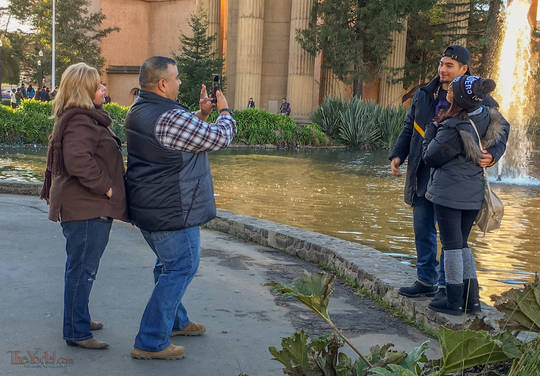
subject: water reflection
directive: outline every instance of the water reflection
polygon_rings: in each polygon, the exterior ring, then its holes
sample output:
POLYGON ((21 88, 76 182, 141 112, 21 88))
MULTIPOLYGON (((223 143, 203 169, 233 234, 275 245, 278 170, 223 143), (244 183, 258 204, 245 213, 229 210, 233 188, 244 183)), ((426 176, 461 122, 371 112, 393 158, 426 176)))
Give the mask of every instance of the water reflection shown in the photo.
MULTIPOLYGON (((388 168, 387 154, 383 152, 374 153, 331 151, 297 152, 261 151, 224 151, 211 154, 212 170, 218 207, 238 213, 283 223, 369 245, 407 264, 415 265, 415 256, 412 223, 412 211, 403 201, 404 178, 393 178, 388 168)), ((489 295, 501 292, 515 283, 529 280, 535 271, 540 270, 538 254, 540 247, 540 238, 535 232, 540 225, 540 186, 520 186, 504 184, 493 184, 493 188, 505 204, 505 216, 500 230, 485 236, 475 230, 471 236, 470 244, 477 261, 483 300, 489 302, 489 295)), ((0 149, 0 179, 13 178, 29 181, 41 181, 45 164, 45 150, 0 149)), ((540 169, 532 164, 530 171, 535 178, 540 177, 540 169)), ((535 161, 540 163, 540 154, 535 154, 535 161)))

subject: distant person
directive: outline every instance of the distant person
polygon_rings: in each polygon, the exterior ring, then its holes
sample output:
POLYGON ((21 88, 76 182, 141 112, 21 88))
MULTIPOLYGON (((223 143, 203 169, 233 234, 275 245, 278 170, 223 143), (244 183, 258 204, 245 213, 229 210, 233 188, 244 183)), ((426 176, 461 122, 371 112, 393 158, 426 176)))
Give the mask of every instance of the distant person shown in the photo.
POLYGON ((34 99, 38 101, 42 100, 41 99, 41 96, 42 88, 38 86, 37 90, 36 91, 34 99))
POLYGON ((247 107, 248 109, 251 108, 255 108, 255 103, 252 97, 250 97, 248 103, 247 107))
POLYGON ((440 238, 443 247, 446 290, 446 296, 434 299, 429 305, 430 309, 448 314, 457 315, 480 312, 479 289, 474 258, 468 244, 468 238, 474 222, 483 203, 485 192, 484 170, 479 163, 484 151, 480 149, 477 131, 480 137, 483 148, 489 148, 496 144, 497 140, 508 137, 508 124, 497 110, 482 106, 481 102, 495 89, 495 81, 474 76, 464 75, 454 79, 448 86, 447 100, 452 106, 426 127, 422 157, 426 166, 432 169, 425 196, 433 205, 439 228, 440 238))
POLYGON ((128 155, 126 185, 130 220, 139 227, 144 238, 157 258, 154 270, 155 286, 144 312, 131 356, 137 359, 179 359, 185 356, 185 347, 171 344, 170 337, 202 335, 206 329, 204 325, 191 320, 183 303, 183 297, 198 268, 200 260, 200 226, 215 218, 216 210, 208 152, 226 148, 234 137, 237 127, 224 95, 218 89, 216 93, 217 105, 207 96, 206 87, 202 85, 200 96, 200 110, 195 113, 177 102, 180 84, 176 61, 168 57, 155 56, 146 60, 140 68, 139 81, 141 89, 137 100, 130 108, 125 121, 128 155), (217 107, 218 116, 215 123, 211 124, 206 121, 213 107, 217 107))
POLYGON ((291 111, 291 107, 290 105, 285 97, 284 98, 283 96, 282 101, 280 108, 280 114, 283 115, 290 116, 291 111))
POLYGON ((36 93, 34 88, 33 88, 32 84, 29 84, 27 91, 27 94, 29 99, 33 99, 35 97, 35 93, 36 93))
POLYGON ((10 92, 10 104, 13 109, 17 108, 17 102, 16 89, 12 89, 10 92))
POLYGON ((23 99, 27 99, 28 97, 27 90, 24 83, 21 83, 20 89, 22 96, 23 99))
POLYGON ((48 88, 47 87, 43 87, 41 91, 40 98, 41 101, 43 102, 50 101, 50 92, 48 88))
POLYGON ((49 94, 47 94, 47 89, 44 85, 41 89, 41 94, 40 92, 39 98, 42 102, 46 102, 50 100, 49 94))
POLYGON ((22 92, 20 88, 17 88, 15 94, 16 105, 17 107, 21 104, 23 97, 24 99, 22 92))
POLYGON ((103 83, 103 87, 104 86, 106 91, 105 98, 105 104, 110 104, 112 101, 110 95, 109 97, 109 92, 107 87, 105 83, 103 83))
POLYGON ((138 88, 132 88, 129 93, 132 97, 132 105, 136 101, 139 95, 140 89, 138 88))
MULTIPOLYGON (((433 204, 425 198, 428 182, 430 178, 430 169, 422 159, 422 143, 426 127, 432 122, 434 118, 448 109, 450 105, 446 98, 448 86, 454 78, 470 73, 469 68, 471 58, 470 53, 464 46, 452 45, 445 49, 439 62, 438 75, 427 84, 416 91, 404 122, 404 126, 389 157, 392 174, 398 177, 402 175, 399 167, 408 159, 405 183, 404 201, 413 207, 413 226, 417 259, 416 265, 417 279, 411 286, 403 286, 398 290, 399 294, 412 298, 437 295, 441 297, 446 295, 444 269, 444 254, 440 257, 441 263, 438 274, 437 267, 437 239, 436 218, 433 204)), ((484 150, 478 164, 483 167, 492 166, 500 159, 505 150, 508 133, 508 128, 504 136, 495 144, 484 150)), ((484 99, 484 104, 493 107, 498 106, 496 102, 489 96, 484 99)))
POLYGON ((49 220, 60 221, 66 244, 67 259, 65 269, 63 337, 68 345, 89 349, 106 349, 108 344, 95 338, 91 332, 103 328, 103 323, 91 320, 88 304, 91 290, 98 271, 99 262, 107 244, 113 219, 127 220, 124 179, 124 167, 120 139, 116 137, 110 128, 112 121, 109 115, 102 107, 104 100, 104 89, 101 85, 98 71, 82 62, 68 67, 62 75, 58 92, 52 105, 55 122, 49 142, 46 173, 40 197, 49 203, 49 220))
POLYGON ((55 86, 54 90, 52 91, 50 95, 52 101, 53 100, 54 100, 58 91, 58 86, 55 86))

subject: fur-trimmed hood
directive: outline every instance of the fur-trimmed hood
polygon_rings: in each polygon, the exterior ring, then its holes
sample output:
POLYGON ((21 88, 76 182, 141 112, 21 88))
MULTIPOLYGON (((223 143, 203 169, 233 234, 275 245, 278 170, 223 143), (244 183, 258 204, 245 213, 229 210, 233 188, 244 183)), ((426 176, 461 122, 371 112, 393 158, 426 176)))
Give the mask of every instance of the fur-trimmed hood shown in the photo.
MULTIPOLYGON (((506 120, 497 109, 484 107, 484 111, 477 116, 470 116, 478 128, 479 135, 483 135, 481 141, 483 149, 487 149, 500 141, 505 135, 504 129, 506 124, 506 120), (488 123, 487 128, 483 127, 481 123, 488 123), (485 116, 489 117, 489 122, 487 122, 488 119, 484 119, 485 116)), ((471 122, 463 122, 458 127, 458 131, 463 142, 465 154, 469 160, 478 161, 483 156, 474 130, 471 125, 471 122)))

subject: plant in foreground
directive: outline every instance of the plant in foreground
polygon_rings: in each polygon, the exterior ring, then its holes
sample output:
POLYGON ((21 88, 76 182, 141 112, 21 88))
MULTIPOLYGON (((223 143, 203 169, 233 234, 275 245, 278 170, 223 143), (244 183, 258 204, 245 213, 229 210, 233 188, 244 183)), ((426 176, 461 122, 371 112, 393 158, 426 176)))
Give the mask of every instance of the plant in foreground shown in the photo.
MULTIPOLYGON (((391 350, 392 344, 371 347, 369 355, 363 356, 333 323, 328 312, 328 305, 336 276, 325 273, 312 273, 304 272, 304 276, 293 281, 291 286, 273 282, 265 284, 286 296, 297 299, 326 321, 336 334, 317 337, 310 340, 306 333, 302 330, 282 339, 282 349, 278 350, 274 347, 269 348, 270 353, 285 366, 284 373, 293 376, 317 376, 321 375, 358 376, 376 375, 385 376, 440 376, 473 367, 514 360, 513 370, 535 370, 540 367, 540 358, 534 355, 540 353, 538 346, 529 344, 529 350, 524 355, 523 344, 507 331, 492 335, 487 330, 453 330, 443 327, 439 329, 437 336, 440 343, 442 355, 440 360, 433 362, 436 366, 428 370, 425 352, 428 348, 427 342, 417 347, 410 354, 391 350), (346 342, 360 357, 355 361, 338 351, 346 342)), ((510 294, 521 307, 528 312, 532 311, 530 305, 540 303, 540 290, 528 288, 518 294, 510 294), (534 302, 529 296, 534 296, 534 302)), ((528 376, 530 373, 511 373, 511 376, 528 376)))

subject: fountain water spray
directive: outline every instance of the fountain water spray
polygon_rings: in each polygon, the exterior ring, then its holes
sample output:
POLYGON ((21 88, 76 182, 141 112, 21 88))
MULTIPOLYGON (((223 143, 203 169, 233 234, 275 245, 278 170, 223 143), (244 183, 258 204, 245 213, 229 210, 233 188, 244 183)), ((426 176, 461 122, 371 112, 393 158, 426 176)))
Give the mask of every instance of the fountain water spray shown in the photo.
POLYGON ((499 103, 501 113, 507 118, 511 125, 511 130, 504 159, 499 162, 499 176, 504 181, 520 183, 525 183, 529 180, 528 165, 533 143, 529 140, 528 129, 530 114, 529 102, 530 97, 531 61, 532 57, 531 50, 531 39, 532 29, 528 19, 528 15, 531 4, 530 0, 513 0, 507 5, 505 22, 497 69, 496 79, 497 85, 495 96, 499 103))

